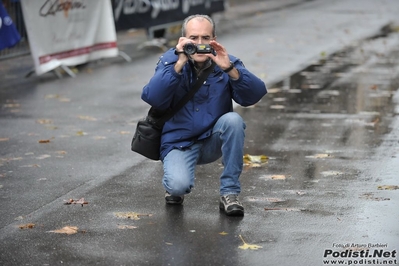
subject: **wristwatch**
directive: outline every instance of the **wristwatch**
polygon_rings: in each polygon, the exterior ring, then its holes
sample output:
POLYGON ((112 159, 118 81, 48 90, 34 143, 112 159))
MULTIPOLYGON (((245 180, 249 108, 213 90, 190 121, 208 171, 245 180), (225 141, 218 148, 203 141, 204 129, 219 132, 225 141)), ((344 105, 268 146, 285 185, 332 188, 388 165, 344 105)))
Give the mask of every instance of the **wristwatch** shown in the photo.
POLYGON ((234 63, 230 61, 230 65, 227 69, 223 70, 223 72, 227 73, 231 71, 234 67, 234 63))

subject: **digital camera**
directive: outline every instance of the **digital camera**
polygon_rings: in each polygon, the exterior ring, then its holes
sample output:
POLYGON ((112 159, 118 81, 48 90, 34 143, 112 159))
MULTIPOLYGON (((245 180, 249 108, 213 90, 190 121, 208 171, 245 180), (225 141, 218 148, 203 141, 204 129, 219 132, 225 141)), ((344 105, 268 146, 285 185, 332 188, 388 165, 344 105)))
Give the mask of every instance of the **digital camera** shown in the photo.
POLYGON ((208 44, 200 44, 188 43, 184 45, 183 50, 186 55, 192 55, 196 53, 201 54, 207 54, 211 53, 215 55, 215 52, 213 48, 208 44))

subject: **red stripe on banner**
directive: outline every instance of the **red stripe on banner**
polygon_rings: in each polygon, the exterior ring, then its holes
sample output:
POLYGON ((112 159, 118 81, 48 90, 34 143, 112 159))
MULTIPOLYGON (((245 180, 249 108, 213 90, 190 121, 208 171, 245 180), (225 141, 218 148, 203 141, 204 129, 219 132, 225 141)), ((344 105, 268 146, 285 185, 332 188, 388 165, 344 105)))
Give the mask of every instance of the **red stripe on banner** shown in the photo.
POLYGON ((101 43, 95 44, 91 46, 85 47, 80 48, 61 52, 48 55, 46 55, 39 57, 39 61, 41 65, 48 62, 54 59, 61 59, 78 56, 85 54, 86 54, 99 50, 103 50, 117 47, 117 43, 115 42, 109 42, 105 43, 101 43))

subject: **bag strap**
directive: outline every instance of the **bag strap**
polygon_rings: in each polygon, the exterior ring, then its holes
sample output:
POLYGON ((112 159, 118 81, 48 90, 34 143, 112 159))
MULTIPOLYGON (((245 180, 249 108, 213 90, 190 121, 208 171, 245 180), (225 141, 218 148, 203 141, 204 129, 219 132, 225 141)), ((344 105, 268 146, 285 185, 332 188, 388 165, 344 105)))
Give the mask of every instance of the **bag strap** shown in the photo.
MULTIPOLYGON (((188 91, 184 97, 180 99, 174 107, 173 109, 170 109, 163 115, 154 123, 156 126, 161 128, 165 122, 174 116, 190 99, 192 99, 195 94, 200 88, 209 75, 213 70, 215 65, 216 65, 214 61, 213 60, 211 66, 203 71, 198 77, 192 88, 188 91)), ((158 113, 160 112, 152 107, 151 106, 149 113, 158 113)))

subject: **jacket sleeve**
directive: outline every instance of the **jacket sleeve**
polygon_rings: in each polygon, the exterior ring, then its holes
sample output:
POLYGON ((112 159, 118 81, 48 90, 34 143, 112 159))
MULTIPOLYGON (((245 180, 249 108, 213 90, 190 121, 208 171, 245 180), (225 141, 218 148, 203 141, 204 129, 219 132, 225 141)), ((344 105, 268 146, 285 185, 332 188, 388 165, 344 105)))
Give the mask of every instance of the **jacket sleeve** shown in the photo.
POLYGON ((153 107, 157 109, 164 110, 168 109, 171 105, 175 91, 184 81, 183 74, 176 73, 174 69, 174 65, 178 57, 174 54, 173 50, 170 50, 161 56, 159 60, 155 69, 155 73, 148 83, 144 86, 141 97, 142 99, 153 107))
POLYGON ((238 59, 234 58, 231 58, 234 64, 240 75, 240 77, 236 80, 230 79, 229 83, 230 83, 232 91, 232 96, 235 102, 245 107, 252 105, 256 103, 267 93, 267 89, 265 83, 260 79, 244 67, 243 63, 238 59))

